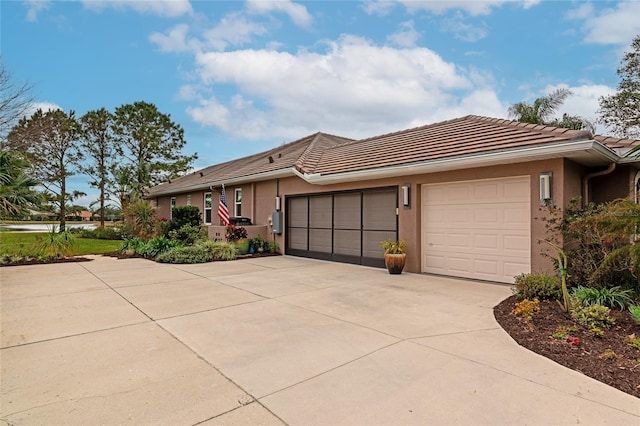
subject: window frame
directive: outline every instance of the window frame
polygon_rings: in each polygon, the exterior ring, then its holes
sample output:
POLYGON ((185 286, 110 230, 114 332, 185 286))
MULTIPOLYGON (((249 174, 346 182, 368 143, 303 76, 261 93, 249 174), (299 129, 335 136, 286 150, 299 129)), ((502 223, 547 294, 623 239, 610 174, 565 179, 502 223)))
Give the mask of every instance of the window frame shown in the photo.
POLYGON ((213 220, 212 211, 213 202, 212 201, 212 193, 210 192, 205 192, 203 195, 203 223, 206 225, 211 225, 213 220), (209 222, 207 222, 207 210, 209 213, 209 222), (209 207, 207 207, 207 206, 207 197, 208 195, 209 207))
POLYGON ((176 206, 177 197, 174 196, 170 198, 170 207, 169 218, 172 219, 173 210, 176 206))
POLYGON ((242 188, 235 188, 234 193, 234 217, 238 217, 242 216, 242 188))

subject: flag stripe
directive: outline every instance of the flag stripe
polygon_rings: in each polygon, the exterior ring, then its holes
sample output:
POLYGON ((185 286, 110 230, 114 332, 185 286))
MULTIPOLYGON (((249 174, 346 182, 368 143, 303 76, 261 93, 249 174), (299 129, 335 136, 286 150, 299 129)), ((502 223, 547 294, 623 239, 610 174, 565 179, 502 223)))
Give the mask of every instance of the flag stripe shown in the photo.
POLYGON ((226 197, 224 185, 222 187, 218 209, 217 214, 220 219, 225 226, 229 225, 230 223, 229 211, 226 204, 226 197))

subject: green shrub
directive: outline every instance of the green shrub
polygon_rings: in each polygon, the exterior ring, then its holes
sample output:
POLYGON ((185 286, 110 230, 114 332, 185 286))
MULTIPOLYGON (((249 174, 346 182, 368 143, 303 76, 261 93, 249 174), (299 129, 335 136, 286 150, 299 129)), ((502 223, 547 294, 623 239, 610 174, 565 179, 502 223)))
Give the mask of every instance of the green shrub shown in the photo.
POLYGON ((579 286, 572 289, 572 296, 578 300, 583 306, 600 305, 623 310, 632 303, 632 297, 633 291, 630 289, 622 289, 621 287, 617 286, 609 288, 597 288, 591 287, 579 286))
POLYGON ((40 241, 38 252, 41 255, 47 257, 58 257, 69 256, 73 254, 74 247, 76 246, 75 238, 68 229, 59 233, 57 231, 57 227, 54 225, 40 241))
POLYGON ((178 241, 186 245, 191 245, 201 240, 206 239, 207 235, 207 231, 199 225, 186 224, 177 229, 173 229, 168 232, 168 236, 171 240, 178 241))
POLYGON ((640 291, 638 268, 633 266, 640 260, 640 246, 630 243, 629 235, 635 234, 640 216, 640 206, 628 200, 619 200, 602 204, 590 203, 583 207, 580 196, 572 199, 569 206, 563 211, 555 206, 547 206, 548 213, 544 219, 550 239, 556 241, 563 240, 568 258, 568 284, 572 287, 583 285, 600 288, 614 283, 624 288, 635 288, 640 291))
POLYGON ((123 235, 120 229, 115 227, 99 227, 93 230, 89 229, 83 229, 79 231, 79 237, 82 238, 100 239, 109 240, 119 240, 123 238, 123 235))
POLYGON ((513 290, 514 294, 520 299, 532 299, 537 298, 541 300, 548 299, 558 299, 562 298, 561 281, 557 276, 541 273, 533 273, 529 274, 522 274, 515 277, 515 286, 513 290))
POLYGON ((163 237, 157 237, 153 239, 143 243, 138 246, 136 252, 142 256, 151 257, 155 257, 175 247, 183 246, 180 242, 163 237))
POLYGON ((140 249, 141 245, 143 245, 144 241, 134 237, 135 238, 128 238, 124 240, 119 249, 119 250, 123 252, 127 250, 133 250, 137 253, 140 249))
POLYGON ((600 305, 594 305, 584 306, 579 303, 573 303, 570 312, 571 316, 577 323, 590 329, 590 330, 608 328, 615 323, 615 319, 610 316, 610 308, 600 305))
POLYGON ((238 254, 238 250, 236 245, 231 243, 219 241, 208 241, 201 244, 211 246, 215 261, 216 260, 232 260, 236 259, 238 254))
POLYGON ((214 256, 211 250, 202 245, 194 245, 192 246, 176 247, 165 252, 156 257, 156 261, 164 263, 185 264, 206 263, 214 260, 214 256))
POLYGON ((146 240, 153 236, 156 222, 156 211, 147 200, 140 200, 128 206, 126 215, 128 223, 132 224, 133 229, 132 229, 134 236, 146 240))
POLYGON ((186 225, 197 226, 199 227, 202 223, 202 216, 198 207, 194 206, 177 206, 172 209, 171 220, 168 221, 164 227, 165 236, 169 236, 170 231, 178 230, 186 225))
POLYGON ((637 323, 640 323, 640 305, 631 305, 633 306, 629 306, 629 310, 632 317, 637 323))

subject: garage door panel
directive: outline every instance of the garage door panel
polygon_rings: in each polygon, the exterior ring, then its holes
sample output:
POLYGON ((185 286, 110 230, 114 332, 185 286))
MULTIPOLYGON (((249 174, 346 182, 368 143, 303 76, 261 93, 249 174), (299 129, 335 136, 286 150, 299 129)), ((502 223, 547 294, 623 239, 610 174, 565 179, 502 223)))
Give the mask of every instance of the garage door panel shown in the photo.
POLYGON ((396 231, 363 231, 363 246, 362 248, 364 257, 379 257, 382 250, 379 244, 380 241, 392 240, 396 239, 396 231))
POLYGON ((514 180, 504 181, 503 184, 504 198, 515 201, 520 200, 527 203, 529 202, 530 187, 530 183, 528 179, 526 180, 514 180))
POLYGON ((495 250, 499 249, 499 237, 494 234, 475 234, 473 241, 473 247, 480 249, 491 249, 495 250))
POLYGON ((468 185, 472 190, 473 196, 472 200, 482 200, 482 202, 486 202, 486 200, 494 200, 498 199, 500 190, 498 184, 494 182, 487 182, 485 183, 479 183, 474 185, 470 184, 468 185))
POLYGON ((446 266, 448 270, 455 273, 464 274, 469 274, 471 271, 472 262, 471 259, 464 257, 451 257, 446 259, 446 266))
POLYGON ((427 272, 503 282, 513 282, 513 276, 530 270, 530 224, 529 177, 510 178, 429 185, 423 185, 422 192, 423 272, 427 272), (466 193, 467 199, 462 199, 466 193))
POLYGON ((528 235, 514 235, 505 235, 503 238, 503 245, 504 249, 510 252, 520 252, 521 256, 525 253, 529 253, 530 247, 530 240, 528 235))
POLYGON ((470 233, 456 232, 451 232, 446 235, 446 250, 468 250, 472 248, 471 242, 470 233))
POLYGON ((384 256, 378 242, 389 239, 397 239, 397 215, 398 191, 396 187, 388 187, 350 191, 292 196, 286 197, 286 230, 285 253, 293 255, 374 266, 384 267, 384 256))
POLYGON ((488 259, 479 259, 474 261, 474 265, 473 272, 476 273, 485 275, 496 276, 499 271, 499 264, 497 261, 488 259))
POLYGON ((307 250, 307 229, 300 229, 292 228, 288 230, 289 234, 289 242, 290 248, 297 250, 307 250))
POLYGON ((309 251, 328 253, 331 253, 332 243, 332 237, 330 229, 309 229, 309 251))
POLYGON ((360 231, 356 231, 334 230, 334 253, 341 254, 351 255, 356 256, 360 256, 361 249, 360 248, 360 231))
POLYGON ((483 205, 473 210, 474 214, 473 215, 474 220, 473 224, 479 226, 490 226, 495 228, 499 222, 500 216, 500 212, 498 207, 494 206, 485 206, 483 205))

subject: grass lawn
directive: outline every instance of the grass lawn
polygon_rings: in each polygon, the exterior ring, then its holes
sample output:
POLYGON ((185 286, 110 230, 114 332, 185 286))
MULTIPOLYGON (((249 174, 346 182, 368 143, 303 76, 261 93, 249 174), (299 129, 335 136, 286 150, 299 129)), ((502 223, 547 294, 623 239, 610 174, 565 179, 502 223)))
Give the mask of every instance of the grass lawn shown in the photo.
MULTIPOLYGON (((38 247, 40 243, 48 234, 44 233, 8 232, 0 232, 0 255, 11 255, 34 256, 38 255, 38 247)), ((103 254, 117 251, 123 241, 118 240, 106 240, 77 238, 76 236, 73 255, 103 254)))

